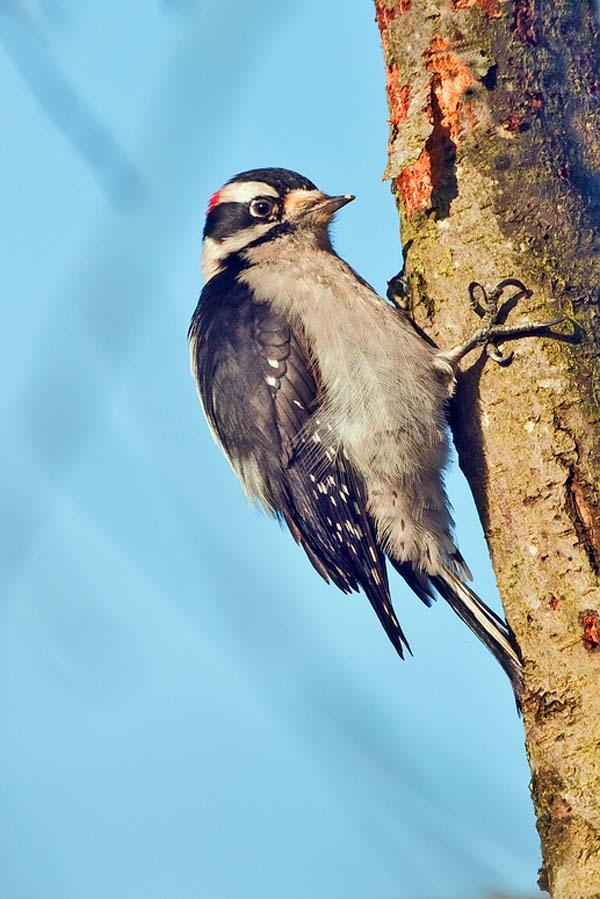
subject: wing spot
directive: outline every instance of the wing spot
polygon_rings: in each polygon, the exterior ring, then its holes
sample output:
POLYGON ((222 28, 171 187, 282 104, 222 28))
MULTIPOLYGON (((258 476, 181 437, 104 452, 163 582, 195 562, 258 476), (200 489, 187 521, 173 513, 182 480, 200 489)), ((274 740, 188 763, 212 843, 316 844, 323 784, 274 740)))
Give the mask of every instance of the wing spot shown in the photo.
POLYGON ((301 409, 305 409, 305 407, 303 403, 296 399, 293 399, 292 401, 294 405, 301 409))
POLYGON ((266 383, 270 386, 274 388, 278 388, 279 386, 279 382, 277 378, 273 376, 270 375, 266 377, 266 383))
POLYGON ((369 553, 374 561, 376 562, 377 560, 377 555, 373 547, 371 546, 369 546, 369 553))
POLYGON ((333 506, 337 507, 337 502, 334 496, 330 496, 329 498, 333 506))
POLYGON ((279 368, 279 360, 272 358, 267 358, 267 363, 273 368, 279 368))
POLYGON ((392 622, 395 626, 395 627, 399 628, 399 624, 397 619, 393 610, 387 601, 384 601, 383 606, 386 613, 392 622))
MULTIPOLYGON (((372 567, 371 570, 372 577, 375 583, 379 586, 382 584, 382 581, 379 573, 377 569, 378 568, 372 567)), ((389 614, 388 610, 386 608, 386 612, 389 614)))

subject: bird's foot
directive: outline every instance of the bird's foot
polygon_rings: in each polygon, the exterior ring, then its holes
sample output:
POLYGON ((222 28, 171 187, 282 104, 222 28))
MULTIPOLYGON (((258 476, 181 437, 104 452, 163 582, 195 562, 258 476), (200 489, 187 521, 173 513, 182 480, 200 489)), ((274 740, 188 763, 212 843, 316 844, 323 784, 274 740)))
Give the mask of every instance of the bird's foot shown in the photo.
POLYGON ((408 293, 408 289, 404 267, 402 270, 388 281, 386 295, 388 300, 398 309, 410 316, 410 303, 408 293))
POLYGON ((508 365, 512 361, 513 352, 505 353, 497 344, 506 341, 527 337, 544 335, 556 339, 564 338, 564 335, 554 334, 549 329, 565 321, 565 317, 561 316, 546 322, 524 322, 513 325, 499 324, 499 319, 506 313, 521 299, 531 297, 533 292, 517 279, 509 278, 503 280, 488 294, 484 287, 476 281, 469 284, 469 296, 471 307, 482 320, 482 326, 466 341, 457 347, 441 355, 454 366, 466 355, 477 347, 484 346, 488 356, 497 364, 508 365), (501 305, 500 300, 504 292, 510 288, 515 288, 517 292, 510 295, 501 305))

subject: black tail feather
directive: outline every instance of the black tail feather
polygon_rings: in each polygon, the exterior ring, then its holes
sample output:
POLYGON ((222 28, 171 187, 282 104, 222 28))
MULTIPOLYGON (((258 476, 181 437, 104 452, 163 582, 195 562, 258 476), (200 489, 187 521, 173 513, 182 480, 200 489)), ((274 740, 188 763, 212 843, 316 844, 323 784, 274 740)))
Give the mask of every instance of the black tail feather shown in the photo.
POLYGON ((410 561, 399 562, 390 557, 389 560, 394 568, 404 579, 411 589, 427 607, 430 607, 435 599, 435 596, 428 576, 417 572, 410 561))
POLYGON ((523 687, 522 659, 513 634, 507 624, 498 616, 465 584, 446 570, 443 574, 430 577, 431 583, 461 619, 467 625, 492 653, 508 676, 513 688, 518 708, 520 712, 523 687))

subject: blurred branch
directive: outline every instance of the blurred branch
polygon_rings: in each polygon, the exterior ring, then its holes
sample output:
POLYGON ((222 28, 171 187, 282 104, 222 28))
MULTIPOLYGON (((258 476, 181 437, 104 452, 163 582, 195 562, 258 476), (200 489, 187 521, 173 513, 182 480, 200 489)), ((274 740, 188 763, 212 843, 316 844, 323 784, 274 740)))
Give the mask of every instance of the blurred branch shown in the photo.
POLYGON ((0 30, 0 39, 10 59, 45 113, 63 133, 97 177, 113 202, 125 206, 137 205, 145 194, 141 176, 120 146, 110 129, 89 107, 63 70, 52 48, 31 14, 21 3, 9 0, 2 7, 0 14, 3 26, 0 30))

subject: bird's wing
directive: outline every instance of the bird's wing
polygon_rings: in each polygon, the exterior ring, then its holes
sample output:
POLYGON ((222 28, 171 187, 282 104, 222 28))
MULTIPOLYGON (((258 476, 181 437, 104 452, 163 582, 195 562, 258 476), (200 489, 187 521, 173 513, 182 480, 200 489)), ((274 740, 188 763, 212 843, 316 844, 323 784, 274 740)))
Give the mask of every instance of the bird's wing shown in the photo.
POLYGON ((402 656, 404 647, 409 648, 391 604, 384 556, 377 544, 373 526, 366 511, 363 485, 342 452, 327 451, 314 421, 319 399, 319 373, 308 354, 303 337, 265 304, 254 303, 239 285, 231 285, 225 303, 223 291, 204 291, 190 328, 192 367, 205 413, 216 437, 241 480, 247 494, 260 500, 266 508, 284 521, 321 576, 347 593, 362 587, 397 652, 402 656))

